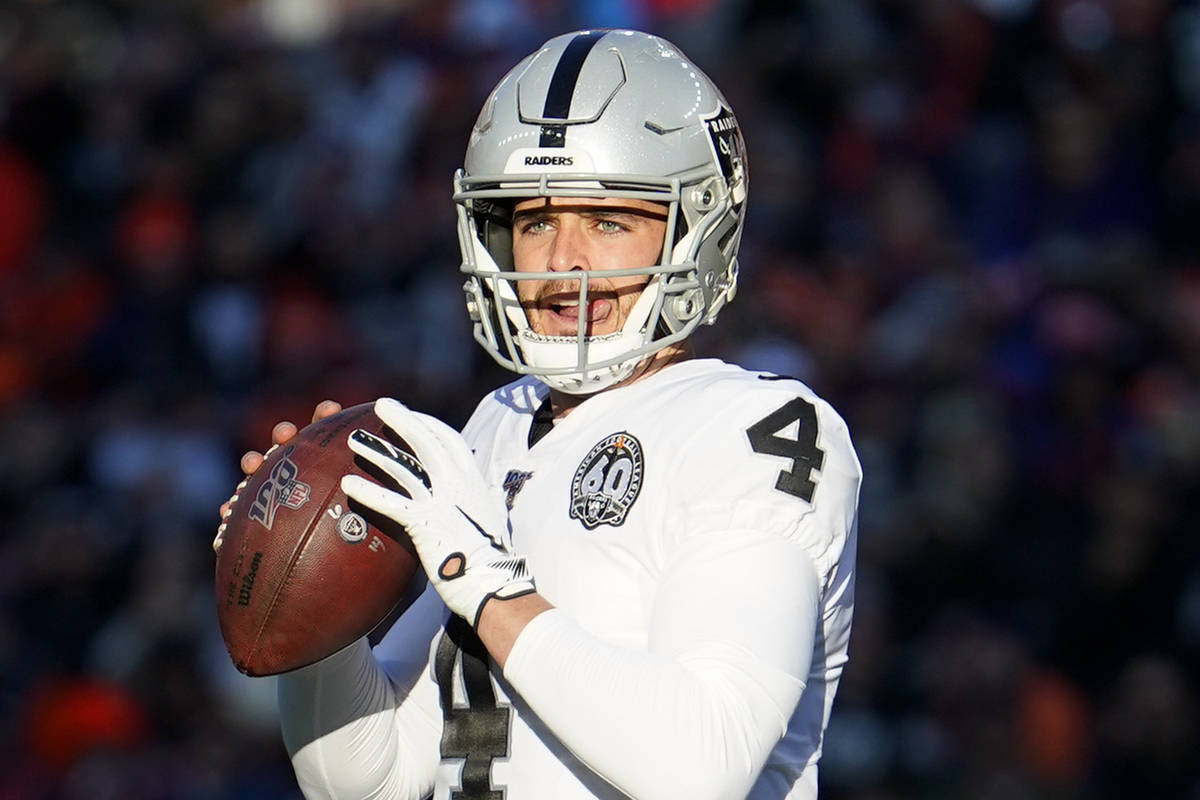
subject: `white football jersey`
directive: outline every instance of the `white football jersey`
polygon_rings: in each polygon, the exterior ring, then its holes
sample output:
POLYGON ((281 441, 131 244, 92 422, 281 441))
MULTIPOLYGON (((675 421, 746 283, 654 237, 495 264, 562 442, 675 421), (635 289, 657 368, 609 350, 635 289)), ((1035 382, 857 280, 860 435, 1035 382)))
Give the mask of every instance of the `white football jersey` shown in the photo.
POLYGON ((589 398, 530 445, 530 432, 548 389, 528 377, 486 396, 463 431, 489 484, 509 509, 512 547, 526 556, 539 593, 556 608, 534 617, 517 639, 501 675, 468 625, 454 617, 434 635, 425 669, 404 668, 444 611, 431 589, 373 651, 360 644, 316 667, 281 677, 284 736, 306 797, 422 797, 432 784, 434 800, 500 800, 651 797, 814 798, 821 741, 847 652, 853 601, 855 531, 860 469, 843 420, 803 383, 710 360, 688 360, 589 398))
MULTIPOLYGON (((803 694, 782 740, 773 749, 759 787, 762 797, 784 797, 794 784, 814 783, 799 776, 814 765, 846 653, 852 606, 854 528, 860 472, 845 425, 835 412, 799 381, 746 371, 713 359, 675 363, 635 383, 590 397, 530 447, 531 423, 548 390, 534 378, 516 381, 485 398, 463 431, 489 483, 502 493, 509 508, 513 548, 526 556, 540 594, 593 637, 631 651, 648 651, 660 584, 684 544, 702 537, 721 537, 720 548, 735 548, 744 531, 774 535, 798 544, 814 564, 821 596, 803 694)), ((433 652, 432 675, 438 681, 454 675, 450 726, 455 726, 455 753, 444 752, 435 798, 488 796, 456 793, 467 784, 481 790, 480 771, 463 780, 464 770, 488 764, 488 788, 511 798, 624 797, 575 759, 540 717, 513 696, 505 680, 489 673, 490 687, 471 686, 471 668, 447 636, 433 652)), ((785 623, 796 611, 765 609, 759 618, 742 619, 740 624, 754 627, 779 616, 785 623)), ((724 575, 724 582, 771 580, 771 564, 765 564, 761 575, 724 575)), ((581 738, 599 729, 594 720, 578 719, 581 738)), ((698 589, 714 595, 730 589, 715 583, 698 589)), ((793 796, 810 796, 802 784, 793 796)), ((770 634, 785 639, 787 629, 770 634)))

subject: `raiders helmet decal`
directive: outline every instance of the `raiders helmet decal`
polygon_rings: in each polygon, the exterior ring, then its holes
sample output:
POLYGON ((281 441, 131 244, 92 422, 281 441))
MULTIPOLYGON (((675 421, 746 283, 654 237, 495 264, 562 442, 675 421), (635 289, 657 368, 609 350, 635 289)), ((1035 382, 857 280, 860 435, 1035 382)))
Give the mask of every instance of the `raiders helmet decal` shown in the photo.
POLYGON ((602 525, 619 526, 623 524, 630 509, 640 493, 644 470, 644 459, 641 445, 637 438, 626 432, 612 434, 596 444, 585 457, 575 472, 571 487, 570 517, 579 520, 586 529, 593 530, 602 525))

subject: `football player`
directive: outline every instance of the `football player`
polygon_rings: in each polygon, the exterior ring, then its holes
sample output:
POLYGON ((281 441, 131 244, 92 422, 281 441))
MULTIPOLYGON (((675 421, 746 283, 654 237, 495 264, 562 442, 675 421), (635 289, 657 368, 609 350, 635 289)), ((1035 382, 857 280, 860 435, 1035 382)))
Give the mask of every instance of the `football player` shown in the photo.
MULTIPOLYGON (((348 495, 407 526, 429 579, 429 589, 373 650, 366 640, 279 680, 282 733, 306 798, 394 797, 475 800, 506 798, 815 798, 823 734, 847 653, 853 598, 857 498, 862 474, 845 425, 829 405, 796 380, 690 356, 685 340, 700 324, 712 324, 735 291, 748 180, 742 134, 724 97, 706 76, 669 42, 640 32, 596 29, 553 38, 507 73, 484 103, 454 185, 468 309, 479 344, 520 378, 485 397, 461 434, 388 398, 376 402, 376 414, 412 446, 415 457, 362 430, 350 434, 349 446, 395 479, 402 492, 356 476, 342 480, 348 495)), ((273 439, 284 442, 296 428, 281 424, 273 439)), ((242 463, 251 472, 262 459, 253 452, 242 463)), ((339 409, 323 403, 318 418, 339 409)))

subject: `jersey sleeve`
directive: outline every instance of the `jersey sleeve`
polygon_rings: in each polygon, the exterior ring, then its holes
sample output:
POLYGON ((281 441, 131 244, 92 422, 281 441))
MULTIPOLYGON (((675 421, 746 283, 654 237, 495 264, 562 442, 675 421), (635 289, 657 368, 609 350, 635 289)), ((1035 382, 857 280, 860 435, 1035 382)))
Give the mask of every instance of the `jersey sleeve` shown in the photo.
POLYGON ((597 640, 556 608, 537 616, 519 636, 503 672, 528 705, 581 761, 629 796, 643 798, 713 798, 746 796, 774 745, 780 740, 801 693, 811 653, 817 596, 816 575, 806 554, 792 542, 750 531, 731 531, 725 544, 692 545, 666 575, 653 611, 648 653, 629 650, 597 640), (745 576, 746 580, 730 580, 731 569, 745 576))
POLYGON ((308 799, 345 800, 368 797, 409 798, 416 800, 427 797, 433 786, 440 757, 437 749, 442 725, 435 685, 428 664, 430 643, 444 613, 434 591, 428 588, 373 651, 365 639, 311 666, 281 675, 278 682, 280 718, 284 742, 303 795, 308 799))
POLYGON ((720 537, 725 528, 743 525, 793 543, 809 555, 818 579, 818 601, 812 655, 803 693, 784 741, 769 756, 768 770, 795 777, 815 787, 815 773, 838 684, 848 658, 854 601, 858 500, 863 474, 846 425, 836 411, 799 381, 768 376, 719 387, 713 402, 724 413, 714 413, 696 428, 675 469, 674 524, 664 524, 665 549, 687 549, 686 542, 720 537))

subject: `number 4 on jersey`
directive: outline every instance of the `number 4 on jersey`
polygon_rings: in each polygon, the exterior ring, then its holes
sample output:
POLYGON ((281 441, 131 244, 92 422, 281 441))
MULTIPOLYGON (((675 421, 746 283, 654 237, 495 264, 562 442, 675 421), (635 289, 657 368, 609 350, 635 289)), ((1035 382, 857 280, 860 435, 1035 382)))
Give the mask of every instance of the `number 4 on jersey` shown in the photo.
POLYGON ((752 450, 757 453, 791 459, 791 468, 780 472, 775 485, 776 489, 811 503, 815 485, 811 474, 813 469, 821 469, 825 453, 816 445, 817 431, 817 417, 814 405, 798 396, 747 429, 747 434, 752 450), (796 422, 800 423, 796 438, 792 439, 778 434, 796 422))
POLYGON ((464 759, 460 779, 461 789, 450 792, 451 800, 504 800, 505 790, 491 787, 491 769, 494 759, 508 756, 511 709, 505 704, 498 704, 491 681, 487 651, 474 630, 461 617, 453 616, 448 620, 437 650, 434 669, 444 716, 441 753, 443 759, 464 759), (461 676, 468 704, 464 707, 454 705, 455 672, 461 676))

